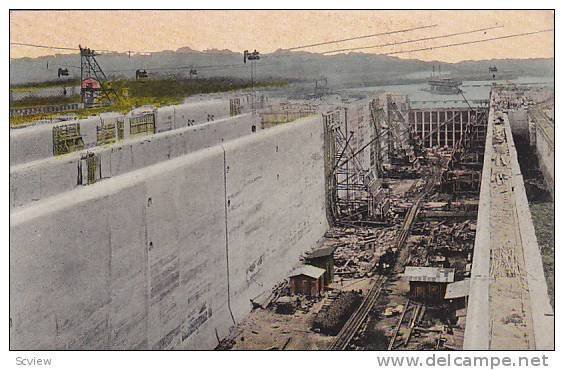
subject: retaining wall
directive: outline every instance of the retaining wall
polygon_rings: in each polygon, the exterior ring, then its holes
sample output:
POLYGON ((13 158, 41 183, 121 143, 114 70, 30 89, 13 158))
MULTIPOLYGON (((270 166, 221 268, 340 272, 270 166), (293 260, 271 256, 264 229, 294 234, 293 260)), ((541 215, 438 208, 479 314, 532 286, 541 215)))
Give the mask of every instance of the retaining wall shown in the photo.
POLYGON ((10 349, 209 349, 214 347, 235 322, 251 311, 249 299, 282 279, 298 263, 297 256, 312 247, 328 228, 325 220, 322 123, 319 117, 304 119, 180 157, 58 195, 18 209, 11 214, 10 253, 10 349))
POLYGON ((528 111, 523 108, 515 109, 509 110, 507 114, 513 136, 517 137, 521 140, 528 142, 530 138, 529 137, 529 124, 528 111))
POLYGON ((550 303, 540 248, 538 244, 523 180, 514 141, 510 126, 510 120, 505 116, 504 124, 511 161, 511 177, 514 200, 518 223, 519 236, 521 240, 526 271, 526 278, 530 304, 535 350, 554 350, 554 312, 550 303))
MULTIPOLYGON (((229 117, 230 113, 230 99, 224 99, 164 107, 157 109, 155 115, 155 132, 167 131, 229 117)), ((41 124, 10 130, 10 165, 12 166, 53 156, 53 127, 69 123, 71 121, 46 124, 41 124)), ((124 139, 129 139, 129 128, 128 119, 131 113, 125 116, 115 113, 111 113, 79 120, 81 135, 86 149, 97 145, 97 133, 96 128, 105 120, 114 120, 118 117, 123 117, 125 121, 124 128, 124 139)))
POLYGON ((554 150, 554 138, 550 138, 546 132, 537 125, 536 134, 536 149, 540 167, 540 168, 554 200, 555 186, 555 171, 554 167, 555 163, 554 150))
POLYGON ((120 175, 147 166, 205 148, 252 133, 253 122, 249 113, 233 117, 142 137, 120 142, 111 146, 104 146, 21 164, 10 168, 10 207, 14 208, 58 194, 71 190, 79 186, 79 167, 82 157, 87 153, 94 153, 100 157, 100 176, 102 180, 120 175))
POLYGON ((463 350, 488 350, 490 346, 490 316, 489 295, 490 273, 491 235, 490 225, 491 183, 492 160, 494 155, 493 145, 494 108, 489 110, 483 165, 481 180, 476 233, 474 244, 471 275, 463 346, 463 350))

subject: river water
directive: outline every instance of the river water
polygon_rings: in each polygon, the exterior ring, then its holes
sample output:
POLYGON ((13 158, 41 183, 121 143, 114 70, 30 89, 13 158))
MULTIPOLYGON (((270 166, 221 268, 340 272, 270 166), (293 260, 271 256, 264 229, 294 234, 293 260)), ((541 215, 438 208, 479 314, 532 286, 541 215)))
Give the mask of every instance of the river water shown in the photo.
MULTIPOLYGON (((463 96, 459 94, 435 94, 424 90, 428 89, 427 83, 422 83, 399 85, 374 86, 344 89, 344 91, 352 93, 364 93, 369 94, 382 93, 386 92, 410 96, 411 106, 415 108, 438 108, 442 106, 454 107, 466 105, 465 98, 473 105, 478 105, 480 100, 488 100, 493 80, 491 81, 464 81, 461 87, 463 96)), ((537 86, 554 86, 554 79, 551 77, 531 77, 523 76, 510 81, 504 80, 494 81, 498 84, 505 84, 510 83, 537 86)))

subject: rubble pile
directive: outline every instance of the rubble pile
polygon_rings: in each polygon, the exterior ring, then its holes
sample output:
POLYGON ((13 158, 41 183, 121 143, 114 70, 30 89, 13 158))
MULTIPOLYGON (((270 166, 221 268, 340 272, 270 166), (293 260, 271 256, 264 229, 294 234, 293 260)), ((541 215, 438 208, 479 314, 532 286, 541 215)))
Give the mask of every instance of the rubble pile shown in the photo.
POLYGON ((314 330, 318 330, 322 333, 330 335, 337 335, 347 320, 359 305, 362 302, 361 293, 354 291, 341 292, 331 304, 323 307, 322 308, 314 319, 312 327, 314 330))
POLYGON ((395 228, 381 229, 357 228, 334 228, 325 234, 327 245, 338 245, 334 255, 335 275, 347 278, 359 278, 372 276, 374 268, 380 256, 385 253, 386 249, 393 245, 395 238, 395 228))
POLYGON ((410 240, 411 246, 410 265, 417 266, 456 267, 464 271, 466 263, 470 262, 476 230, 476 220, 466 220, 462 222, 436 221, 417 222, 413 229, 413 235, 410 240))

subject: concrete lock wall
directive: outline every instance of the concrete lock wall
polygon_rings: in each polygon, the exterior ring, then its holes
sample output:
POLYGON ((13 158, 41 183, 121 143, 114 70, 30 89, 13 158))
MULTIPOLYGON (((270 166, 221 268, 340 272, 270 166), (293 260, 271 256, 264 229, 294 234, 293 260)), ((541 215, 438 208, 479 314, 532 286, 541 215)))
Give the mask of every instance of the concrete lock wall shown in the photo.
POLYGON ((529 123, 528 114, 527 110, 526 111, 524 108, 511 110, 507 113, 510 124, 511 130, 514 136, 522 138, 522 140, 529 141, 529 123))
POLYGON ((553 138, 547 138, 547 134, 540 128, 537 127, 536 142, 536 149, 540 167, 553 198, 554 199, 555 186, 554 179, 555 170, 554 167, 555 162, 553 138))
POLYGON ((227 211, 228 244, 230 271, 230 289, 233 297, 238 298, 231 305, 235 317, 238 321, 249 312, 249 300, 286 277, 292 266, 297 263, 300 254, 314 246, 328 228, 326 217, 323 151, 323 131, 320 116, 301 120, 263 131, 260 141, 250 136, 225 144, 226 157, 227 211))
POLYGON ((268 130, 221 145, 205 149, 85 187, 79 188, 16 210, 11 216, 10 251, 10 343, 12 349, 209 349, 214 347, 235 322, 251 310, 249 298, 270 287, 289 272, 297 262, 298 255, 311 248, 327 229, 324 206, 322 123, 318 116, 268 130))
POLYGON ((31 127, 19 129, 11 129, 9 141, 10 145, 10 166, 49 157, 53 155, 53 144, 52 129, 55 124, 48 124, 44 125, 39 125, 35 127, 31 127))
MULTIPOLYGON (((187 104, 165 107, 157 109, 155 118, 156 132, 161 132, 203 123, 224 118, 230 116, 230 100, 217 100, 191 103, 187 104)), ((12 166, 53 156, 53 127, 70 123, 68 122, 56 122, 58 123, 43 124, 10 130, 10 165, 12 166)), ((105 120, 114 120, 118 117, 125 117, 126 121, 125 127, 125 140, 130 136, 127 121, 128 115, 124 116, 116 113, 108 113, 102 115, 79 120, 81 135, 83 139, 85 148, 91 148, 97 146, 97 127, 105 120)))
POLYGON ((138 138, 118 143, 111 146, 104 146, 72 153, 62 156, 54 157, 10 167, 10 209, 35 201, 67 191, 79 186, 78 175, 78 169, 81 157, 88 153, 93 153, 99 156, 101 175, 102 180, 173 158, 229 140, 252 133, 253 124, 249 114, 242 115, 175 130, 138 138))
POLYGON ((471 274, 463 348, 465 350, 489 350, 490 330, 489 294, 490 274, 491 236, 490 224, 491 184, 492 159, 495 154, 493 148, 493 135, 495 115, 494 109, 489 110, 488 121, 481 181, 477 221, 476 236, 474 243, 471 274))

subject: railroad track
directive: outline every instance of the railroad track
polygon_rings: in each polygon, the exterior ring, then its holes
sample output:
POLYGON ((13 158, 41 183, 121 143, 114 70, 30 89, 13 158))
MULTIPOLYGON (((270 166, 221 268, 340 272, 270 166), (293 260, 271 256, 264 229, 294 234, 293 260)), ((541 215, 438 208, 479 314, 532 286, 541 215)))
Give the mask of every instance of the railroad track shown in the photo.
POLYGON ((419 303, 412 302, 408 299, 394 331, 392 338, 388 346, 388 350, 392 350, 402 346, 406 347, 416 326, 423 316, 425 311, 425 306, 419 303), (403 341, 398 343, 398 335, 403 325, 406 330, 406 335, 402 337, 403 341))
MULTIPOLYGON (((349 344, 365 320, 370 310, 375 304, 382 290, 383 286, 387 279, 385 276, 378 276, 377 280, 375 281, 370 290, 357 310, 353 314, 345 324, 337 336, 328 349, 333 350, 344 350, 349 344)), ((410 233, 411 227, 418 213, 422 201, 425 197, 433 188, 439 178, 440 174, 435 171, 428 180, 422 192, 407 214, 399 234, 395 243, 399 250, 405 243, 410 233)))
POLYGON ((345 350, 365 320, 369 312, 376 302, 382 290, 383 286, 387 279, 386 277, 379 275, 361 304, 345 324, 333 342, 328 349, 333 350, 345 350))

